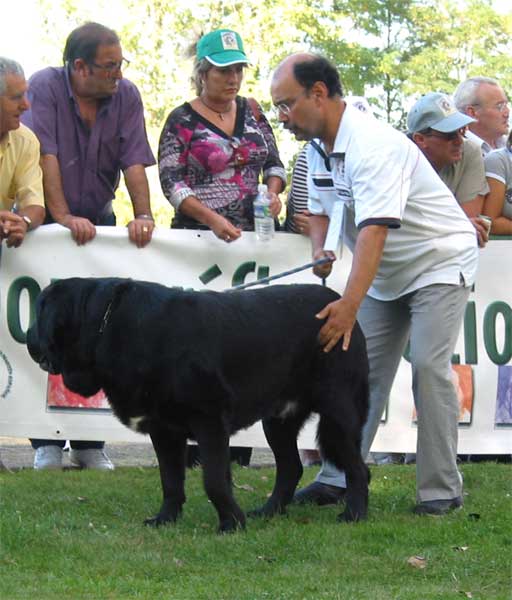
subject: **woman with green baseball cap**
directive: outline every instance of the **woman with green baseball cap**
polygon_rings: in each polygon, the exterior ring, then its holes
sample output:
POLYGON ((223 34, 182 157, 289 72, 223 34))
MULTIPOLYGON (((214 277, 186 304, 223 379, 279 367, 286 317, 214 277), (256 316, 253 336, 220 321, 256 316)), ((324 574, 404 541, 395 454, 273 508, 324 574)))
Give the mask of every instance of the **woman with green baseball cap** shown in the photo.
POLYGON ((254 231, 253 203, 260 180, 267 185, 272 198, 270 208, 274 218, 280 213, 281 205, 278 195, 285 187, 286 177, 271 127, 256 101, 239 95, 244 69, 249 63, 240 34, 228 29, 219 29, 202 36, 194 47, 195 57, 192 79, 197 95, 194 99, 174 109, 168 117, 162 132, 159 145, 159 172, 163 192, 175 209, 175 215, 171 224, 172 228, 211 229, 217 237, 229 243, 239 238, 243 231, 254 231))
MULTIPOLYGON (((233 30, 219 29, 202 36, 193 48, 195 56, 192 79, 197 96, 173 110, 168 117, 162 132, 159 145, 159 171, 162 190, 175 209, 171 228, 210 229, 221 240, 230 243, 239 238, 243 231, 254 231, 253 203, 260 179, 267 185, 272 197, 270 209, 275 218, 279 213, 282 205, 277 195, 285 188, 286 176, 271 127, 256 101, 238 95, 243 79, 243 70, 249 63, 241 37, 233 30)), ((247 466, 250 462, 251 448, 231 447, 231 460, 247 466)), ((188 446, 188 465, 198 462, 197 446, 188 446)))

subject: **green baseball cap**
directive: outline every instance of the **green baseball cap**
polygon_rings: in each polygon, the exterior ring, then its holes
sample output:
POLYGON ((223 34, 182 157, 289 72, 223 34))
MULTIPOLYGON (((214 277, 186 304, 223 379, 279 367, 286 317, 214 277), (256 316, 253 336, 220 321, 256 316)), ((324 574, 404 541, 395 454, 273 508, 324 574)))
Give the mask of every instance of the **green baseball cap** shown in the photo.
POLYGON ((211 63, 216 66, 221 67, 239 63, 249 63, 248 59, 244 51, 242 39, 239 34, 234 31, 226 29, 221 29, 209 33, 201 37, 197 45, 197 51, 196 55, 198 60, 205 58, 211 63))

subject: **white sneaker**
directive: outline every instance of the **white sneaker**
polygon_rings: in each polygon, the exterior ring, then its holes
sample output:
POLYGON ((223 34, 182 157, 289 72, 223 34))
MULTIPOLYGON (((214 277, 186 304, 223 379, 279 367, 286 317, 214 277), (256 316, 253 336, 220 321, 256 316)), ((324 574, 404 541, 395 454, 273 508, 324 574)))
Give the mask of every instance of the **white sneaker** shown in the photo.
POLYGON ((51 445, 37 447, 34 458, 34 469, 39 470, 58 469, 62 469, 62 450, 61 446, 51 445))
POLYGON ((114 470, 115 467, 106 454, 103 449, 87 449, 77 450, 71 449, 70 454, 70 460, 73 465, 83 468, 102 470, 114 470))

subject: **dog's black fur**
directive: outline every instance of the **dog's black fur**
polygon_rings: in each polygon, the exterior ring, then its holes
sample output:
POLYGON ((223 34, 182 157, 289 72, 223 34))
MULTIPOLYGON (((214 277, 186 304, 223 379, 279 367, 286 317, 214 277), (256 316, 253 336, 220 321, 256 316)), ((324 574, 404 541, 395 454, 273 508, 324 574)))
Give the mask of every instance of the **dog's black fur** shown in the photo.
POLYGON ((196 440, 202 453, 205 491, 218 512, 221 532, 245 526, 245 516, 232 495, 229 456, 229 435, 262 419, 266 438, 274 453, 277 473, 273 493, 263 506, 251 514, 269 516, 284 512, 303 473, 296 442, 299 430, 312 412, 320 414, 317 436, 322 455, 347 473, 346 510, 338 517, 346 522, 366 518, 368 497, 368 471, 360 455, 361 431, 367 415, 368 395, 368 368, 364 336, 356 323, 348 351, 343 351, 340 343, 329 353, 323 352, 316 337, 322 324, 314 315, 339 295, 319 285, 279 285, 250 291, 204 292, 185 291, 147 282, 111 278, 99 279, 73 278, 52 283, 38 296, 35 321, 26 335, 31 357, 50 373, 62 373, 67 388, 88 397, 103 388, 117 417, 127 426, 150 435, 158 458, 164 499, 158 514, 145 522, 155 525, 177 521, 184 501, 186 439, 196 440))

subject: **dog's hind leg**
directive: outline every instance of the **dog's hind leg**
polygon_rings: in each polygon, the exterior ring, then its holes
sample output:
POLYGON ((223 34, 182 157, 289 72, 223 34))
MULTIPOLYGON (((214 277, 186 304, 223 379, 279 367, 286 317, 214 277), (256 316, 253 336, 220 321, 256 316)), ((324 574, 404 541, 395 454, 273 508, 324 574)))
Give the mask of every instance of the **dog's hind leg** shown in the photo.
POLYGON ((368 491, 369 473, 361 455, 361 429, 353 423, 352 427, 337 417, 321 415, 318 427, 318 437, 322 456, 331 462, 339 469, 345 471, 347 482, 346 507, 343 513, 338 516, 338 520, 350 522, 366 519, 368 508, 368 491))
POLYGON ((153 517, 145 520, 145 524, 153 526, 159 526, 166 523, 175 522, 182 512, 182 507, 185 501, 185 466, 186 438, 168 430, 157 428, 153 428, 150 432, 151 439, 158 459, 163 496, 163 500, 159 513, 153 517))
POLYGON ((250 517, 257 516, 270 517, 278 513, 285 513, 285 506, 291 502, 297 485, 303 473, 302 465, 297 447, 297 437, 306 416, 295 416, 285 419, 276 417, 263 419, 263 427, 266 438, 274 454, 276 465, 276 477, 273 490, 271 495, 263 506, 248 513, 250 517))
POLYGON ((229 434, 221 420, 203 417, 194 419, 191 426, 199 446, 202 459, 203 479, 205 491, 217 511, 219 519, 219 533, 232 532, 239 528, 245 528, 245 515, 236 502, 232 492, 230 469, 229 434))

